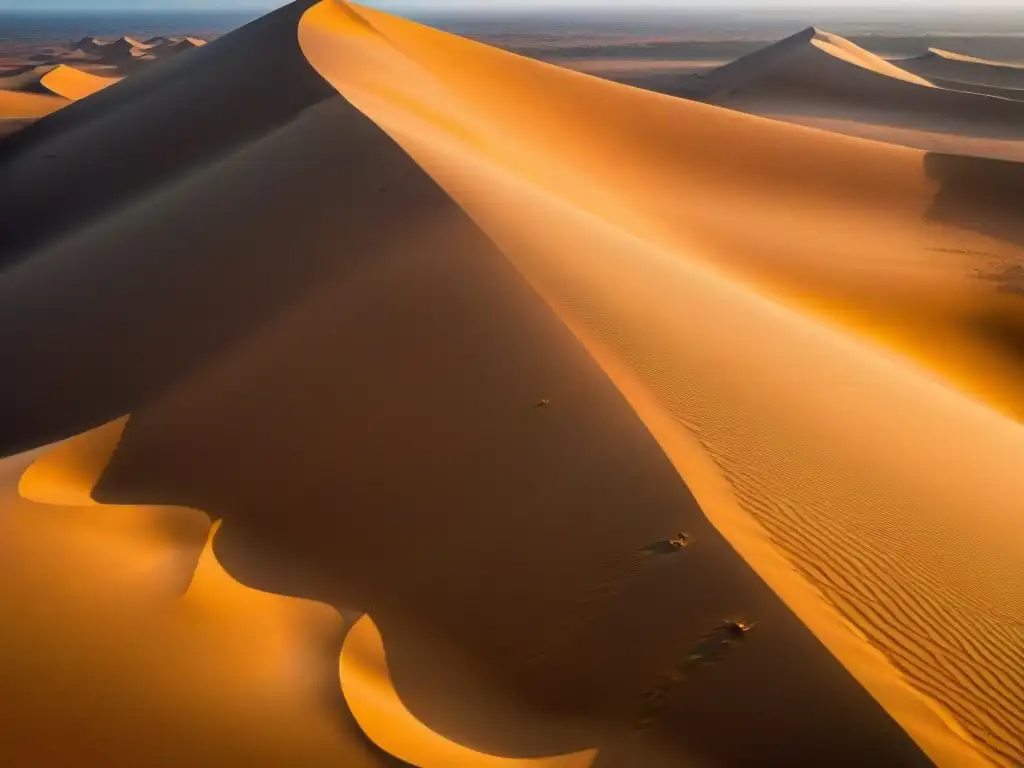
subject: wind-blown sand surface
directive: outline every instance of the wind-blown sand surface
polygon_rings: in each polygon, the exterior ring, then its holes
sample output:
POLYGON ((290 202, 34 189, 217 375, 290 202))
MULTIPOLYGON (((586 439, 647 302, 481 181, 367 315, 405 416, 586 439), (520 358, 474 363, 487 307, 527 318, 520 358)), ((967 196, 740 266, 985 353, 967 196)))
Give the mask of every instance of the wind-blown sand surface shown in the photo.
POLYGON ((336 0, 289 6, 227 37, 71 105, 0 145, 0 202, 18 224, 0 238, 0 365, 0 446, 13 456, 0 468, 0 520, 20 557, 0 560, 7 615, 46 605, 43 618, 5 626, 3 660, 31 705, 0 721, 15 758, 60 766, 59 745, 110 762, 251 765, 583 766, 774 765, 1014 765, 1024 757, 1024 558, 1021 315, 1022 234, 1013 194, 1023 185, 1018 166, 864 141, 641 91, 538 63, 336 0), (723 646, 723 620, 757 622, 742 639, 723 646), (32 450, 130 414, 131 418, 40 452, 32 450), (88 712, 82 702, 100 678, 109 694, 88 712), (79 723, 78 742, 60 741, 67 722, 79 723), (690 537, 681 550, 666 544, 680 530, 690 537), (117 739, 98 739, 126 717, 117 739))
MULTIPOLYGON (((929 57, 889 62, 833 34, 810 28, 704 75, 694 94, 706 102, 782 120, 930 151, 949 152, 1013 160, 1024 160, 1024 106, 1016 93, 990 85, 978 87, 956 79, 950 71, 946 79, 936 80, 928 77, 937 67, 919 65, 929 57)), ((999 67, 977 62, 977 67, 999 67)))

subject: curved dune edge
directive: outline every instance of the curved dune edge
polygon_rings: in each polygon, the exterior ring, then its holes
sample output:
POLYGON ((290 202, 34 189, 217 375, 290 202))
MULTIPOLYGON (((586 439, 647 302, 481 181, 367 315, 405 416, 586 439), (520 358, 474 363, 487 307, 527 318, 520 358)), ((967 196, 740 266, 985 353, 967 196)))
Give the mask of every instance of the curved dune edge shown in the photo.
MULTIPOLYGON (((504 758, 481 753, 446 739, 418 721, 403 704, 390 679, 383 640, 371 618, 365 614, 347 635, 339 664, 342 692, 357 723, 379 748, 419 768, 588 768, 597 754, 597 749, 547 758, 504 758)), ((125 417, 55 445, 40 455, 21 475, 17 491, 24 499, 40 504, 70 507, 103 507, 91 495, 119 443, 129 419, 125 417)), ((283 603, 313 605, 335 620, 339 616, 333 607, 303 599, 269 594, 248 587, 235 580, 217 560, 214 543, 223 521, 217 520, 212 525, 187 591, 181 598, 183 605, 220 612, 268 611, 267 598, 283 603)))
MULTIPOLYGON (((450 37, 368 9, 327 0, 307 12, 300 27, 300 41, 312 65, 354 104, 394 138, 503 248, 515 242, 499 225, 501 212, 527 208, 539 199, 552 206, 563 206, 567 217, 588 218, 590 214, 533 186, 535 179, 510 178, 508 170, 477 156, 486 140, 449 113, 442 116, 429 107, 431 97, 444 93, 444 86, 415 57, 426 47, 448 65, 455 52, 444 49, 450 37), (416 89, 416 97, 388 78, 397 75, 424 80, 406 88, 416 89), (375 72, 370 85, 350 73, 375 72), (392 31, 402 35, 400 44, 388 39, 392 31), (344 49, 337 61, 328 55, 344 49), (418 47, 411 54, 405 46, 409 43, 418 47)), ((735 489, 707 448, 644 380, 587 327, 565 296, 554 296, 530 265, 509 257, 591 352, 644 421, 680 471, 713 524, 815 634, 936 763, 951 766, 992 764, 947 708, 908 681, 893 664, 860 630, 783 556, 767 532, 736 497, 735 489)), ((882 370, 889 364, 876 361, 865 367, 867 381, 892 376, 894 392, 910 385, 907 372, 882 370)), ((930 382, 921 382, 928 402, 953 403, 954 394, 941 391, 930 382)), ((800 322, 762 304, 758 311, 795 330, 800 322)), ((963 417, 992 424, 992 419, 970 404, 963 417)), ((807 326, 799 334, 823 343, 824 337, 807 326)), ((487 47, 458 40, 459 44, 480 51, 487 47)), ((868 360, 860 349, 849 359, 868 360)), ((842 353, 854 350, 844 342, 838 344, 842 353)), ((487 56, 505 56, 488 49, 487 56)))
POLYGON ((837 35, 817 30, 809 43, 833 56, 878 74, 925 87, 934 87, 933 83, 924 78, 906 71, 878 56, 837 35))
POLYGON ((367 736, 383 750, 404 761, 424 768, 586 768, 592 764, 597 755, 596 749, 561 756, 542 758, 504 758, 475 751, 444 738, 420 723, 403 704, 390 678, 383 638, 371 618, 367 615, 362 617, 348 633, 342 651, 339 668, 342 689, 354 717, 367 736))
POLYGON ((939 58, 950 60, 1016 70, 1024 70, 1024 66, 1021 65, 974 57, 972 56, 934 47, 930 47, 927 52, 939 58))
POLYGON ((79 70, 69 66, 61 64, 41 78, 40 84, 55 95, 75 101, 85 98, 118 82, 121 78, 114 78, 104 77, 79 70))

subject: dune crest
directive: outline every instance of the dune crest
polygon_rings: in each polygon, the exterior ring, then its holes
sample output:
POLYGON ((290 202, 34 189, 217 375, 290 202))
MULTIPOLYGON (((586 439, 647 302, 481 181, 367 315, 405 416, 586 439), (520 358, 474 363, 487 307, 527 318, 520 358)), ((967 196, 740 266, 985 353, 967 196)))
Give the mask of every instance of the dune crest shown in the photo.
POLYGON ((108 87, 119 81, 119 78, 105 77, 88 73, 62 64, 45 74, 39 81, 41 86, 56 95, 73 101, 82 99, 108 87))
POLYGON ((369 616, 363 616, 347 634, 340 662, 340 675, 342 688, 356 721, 371 740, 391 755, 420 768, 590 768, 597 754, 596 750, 549 758, 507 758, 484 754, 447 740, 418 722, 403 704, 390 679, 384 643, 379 630, 369 616))
MULTIPOLYGON (((231 667, 220 672, 249 687, 272 681, 266 670, 245 668, 251 658, 265 668, 268 656, 293 656, 314 637, 332 634, 339 617, 335 610, 326 605, 264 593, 241 585, 222 568, 215 553, 215 541, 222 521, 213 523, 180 600, 180 608, 163 617, 172 623, 162 630, 180 643, 188 633, 214 634, 206 640, 233 647, 231 667), (254 617, 259 615, 259 643, 250 636, 254 617)), ((402 704, 389 679, 383 643, 371 618, 364 615, 347 635, 340 663, 342 689, 359 726, 385 751, 422 768, 456 768, 460 766, 486 766, 518 768, 585 768, 592 763, 597 750, 554 758, 514 759, 485 755, 445 739, 417 721, 402 704)), ((34 504, 97 509, 97 519, 81 521, 104 536, 158 536, 149 546, 164 543, 145 507, 106 507, 97 503, 91 494, 121 438, 128 421, 127 417, 45 449, 20 476, 17 494, 34 504)), ((311 765, 357 766, 377 764, 356 743, 337 745, 333 751, 318 745, 323 754, 306 753, 311 765)), ((310 661, 296 656, 288 667, 277 671, 287 675, 289 686, 314 683, 317 670, 294 665, 310 661)), ((292 700, 288 721, 317 715, 311 709, 313 702, 292 700)), ((238 691, 207 692, 203 707, 228 704, 238 691)), ((296 746, 288 740, 276 746, 282 755, 296 746)), ((206 517, 191 510, 179 510, 195 522, 206 517)), ((190 651, 191 641, 177 652, 190 651)), ((0 524, 5 509, 0 505, 0 524)))
POLYGON ((979 78, 990 85, 975 85, 949 68, 982 66, 928 56, 890 62, 838 36, 811 28, 705 74, 698 88, 698 97, 707 102, 794 123, 925 150, 1024 160, 1024 130, 1020 127, 1024 112, 1019 92, 995 86, 995 80, 979 78))
POLYGON ((937 48, 929 48, 924 55, 901 60, 898 63, 901 68, 928 78, 939 79, 953 87, 969 88, 979 86, 992 89, 990 93, 997 95, 1011 95, 1024 89, 1024 65, 983 59, 937 48))
POLYGON ((321 768, 382 768, 382 758, 367 746, 346 712, 324 702, 321 673, 337 666, 321 654, 340 633, 338 613, 325 606, 258 592, 234 581, 217 562, 213 546, 218 526, 211 527, 206 516, 194 510, 96 504, 89 495, 125 428, 123 419, 48 448, 0 461, 0 551, 0 606, 20 616, 18 625, 0 633, 0 668, 5 678, 5 705, 0 705, 0 732, 6 762, 37 766, 150 764, 248 766, 300 765, 321 768), (89 661, 84 669, 77 658, 84 653, 89 661), (63 641, 74 636, 73 648, 63 641), (59 730, 61 739, 47 738, 59 730))
POLYGON ((755 93, 770 89, 798 93, 804 89, 813 89, 827 95, 832 92, 855 93, 884 86, 890 79, 927 88, 933 87, 928 80, 906 71, 841 37, 812 27, 804 30, 706 74, 702 81, 701 90, 705 97, 713 101, 732 99, 748 89, 755 93))
POLYGON ((0 89, 28 94, 33 93, 75 101, 97 92, 119 81, 118 77, 105 77, 89 73, 64 64, 36 67, 20 74, 0 79, 0 89))
MULTIPOLYGON (((795 295, 763 290, 767 253, 755 243, 728 242, 725 228, 713 234, 683 206, 731 205, 731 221, 758 222, 792 249, 819 232, 842 233, 844 215, 877 217, 876 242, 859 235, 849 266, 863 269, 865 254, 904 254, 902 281, 914 273, 905 258, 926 251, 928 227, 921 221, 932 193, 920 153, 827 135, 639 92, 528 61, 364 8, 327 1, 306 14, 299 37, 310 60, 343 94, 392 135, 466 209, 567 321, 617 361, 658 406, 645 417, 697 438, 744 511, 768 532, 789 561, 844 618, 840 622, 797 591, 698 487, 693 489, 709 517, 925 750, 941 765, 1012 764, 1024 754, 1018 735, 1024 722, 1019 633, 1024 617, 1024 584, 1019 571, 1024 533, 1013 502, 1024 494, 1015 459, 1024 449, 1018 424, 948 388, 899 355, 883 354, 855 337, 856 324, 835 315, 826 323, 814 322, 795 295), (855 655, 842 621, 886 655, 869 663, 855 655), (786 210, 802 201, 825 226, 801 228, 786 210), (864 188, 891 195, 874 214, 851 190, 864 188), (787 202, 769 206, 757 192, 771 188, 775 198, 795 195, 787 202), (486 96, 486 83, 504 83, 501 101, 486 96), (782 168, 777 156, 800 157, 800 166, 782 168), (778 226, 783 217, 791 220, 788 238, 778 226), (941 437, 956 423, 956 443, 941 437)), ((921 297, 973 292, 959 268, 948 273, 929 255, 915 278, 921 297)), ((786 268, 808 277, 821 266, 821 253, 786 268)), ((683 469, 691 464, 662 433, 661 443, 683 469)), ((842 259, 831 258, 828 281, 839 280, 842 259)), ((944 229, 945 242, 972 234, 944 229)), ((931 91, 911 82, 891 79, 902 87, 931 91)), ((850 272, 846 289, 862 282, 850 272)))

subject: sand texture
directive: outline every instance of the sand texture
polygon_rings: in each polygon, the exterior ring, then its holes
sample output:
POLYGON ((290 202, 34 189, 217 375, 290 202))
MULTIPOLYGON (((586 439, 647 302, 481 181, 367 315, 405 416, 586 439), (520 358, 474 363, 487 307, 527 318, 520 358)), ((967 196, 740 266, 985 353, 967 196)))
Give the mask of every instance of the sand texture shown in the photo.
POLYGON ((830 105, 815 118, 966 140, 1014 141, 1015 101, 945 87, 814 29, 708 76, 731 93, 718 104, 670 98, 541 63, 339 0, 302 1, 53 113, 0 144, 0 207, 16 226, 0 229, 0 371, 0 478, 0 601, 11 620, 0 623, 0 756, 11 766, 113 765, 482 768, 673 768, 679 766, 1018 766, 1024 759, 1024 431, 1024 226, 1018 213, 1024 175, 1017 163, 874 141, 745 113, 748 103, 830 105), (973 134, 948 129, 976 99, 973 134), (869 121, 904 103, 909 123, 869 121))

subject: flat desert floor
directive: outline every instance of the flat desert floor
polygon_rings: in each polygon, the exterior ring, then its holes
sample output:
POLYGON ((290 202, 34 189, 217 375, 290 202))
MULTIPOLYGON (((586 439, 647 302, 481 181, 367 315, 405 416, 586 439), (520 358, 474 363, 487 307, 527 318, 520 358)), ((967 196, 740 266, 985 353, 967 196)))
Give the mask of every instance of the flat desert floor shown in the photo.
MULTIPOLYGON (((4 765, 503 768, 672 768, 678 766, 1020 766, 1024 760, 1024 246, 1021 69, 1015 62, 937 47, 899 60, 813 27, 707 66, 684 98, 632 87, 340 0, 300 0, 219 39, 78 97, 1 141, 0 148, 0 572, 0 753, 4 765)), ((679 73, 690 60, 668 57, 659 67, 679 73)))

